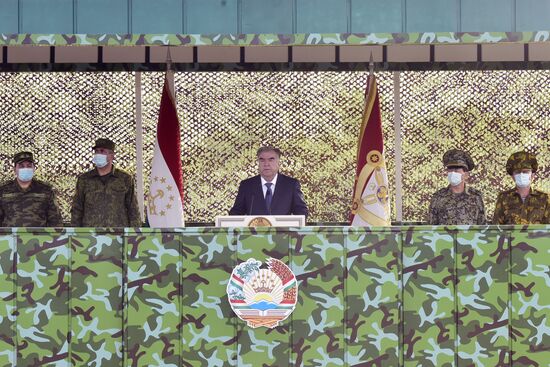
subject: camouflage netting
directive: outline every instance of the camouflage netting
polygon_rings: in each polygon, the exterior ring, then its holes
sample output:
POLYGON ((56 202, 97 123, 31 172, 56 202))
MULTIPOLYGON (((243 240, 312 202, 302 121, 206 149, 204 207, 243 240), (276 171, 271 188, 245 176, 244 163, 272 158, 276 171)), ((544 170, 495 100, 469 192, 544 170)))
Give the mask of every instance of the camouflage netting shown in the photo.
POLYGON ((134 79, 132 73, 0 73, 0 113, 1 119, 0 150, 1 168, 0 177, 2 181, 14 178, 12 158, 15 153, 21 150, 29 150, 33 152, 38 165, 37 177, 52 184, 58 193, 58 199, 65 222, 71 218, 69 213, 78 174, 92 168, 92 148, 97 137, 108 136, 119 144, 117 151, 117 161, 120 167, 134 173, 136 160, 135 145, 135 112, 134 79))
POLYGON ((491 220, 498 192, 513 187, 513 181, 506 172, 505 165, 510 154, 521 149, 536 153, 539 161, 539 171, 535 186, 547 192, 550 188, 548 178, 550 172, 550 71, 471 71, 467 72, 412 72, 402 73, 401 100, 403 127, 403 210, 405 219, 424 220, 431 195, 437 188, 447 185, 443 170, 442 157, 445 151, 452 148, 459 148, 469 151, 477 167, 472 171, 472 184, 483 193, 487 211, 491 220))
MULTIPOLYGON (((312 221, 347 221, 351 199, 357 137, 363 106, 363 97, 367 74, 363 72, 205 72, 185 73, 176 73, 175 83, 182 131, 184 173, 187 221, 208 222, 231 207, 240 180, 256 173, 255 152, 260 144, 278 145, 285 152, 281 170, 300 179, 310 208, 312 221)), ((488 215, 492 215, 497 192, 513 185, 503 169, 508 155, 516 150, 527 149, 538 154, 540 170, 536 186, 548 192, 550 184, 545 178, 550 174, 549 134, 550 130, 550 71, 503 71, 401 72, 401 105, 403 152, 403 219, 408 222, 425 220, 429 198, 434 191, 446 184, 442 171, 441 157, 447 148, 458 147, 468 150, 478 165, 474 171, 473 184, 484 193, 488 215)), ((64 218, 68 221, 70 202, 78 173, 90 168, 92 141, 99 136, 109 136, 118 143, 117 162, 120 167, 135 174, 135 118, 134 73, 0 73, 0 86, 2 126, 0 157, 4 163, 1 177, 9 180, 13 176, 11 156, 20 149, 33 150, 39 159, 38 177, 51 182, 58 190, 64 218)), ((142 77, 144 142, 144 172, 146 191, 164 73, 143 73, 142 77)), ((393 117, 393 75, 387 72, 376 73, 380 93, 392 204, 396 201, 393 180, 395 169, 393 117)), ((393 204, 392 219, 397 214, 393 204)))
MULTIPOLYGON (((186 215, 189 220, 211 221, 214 215, 226 214, 233 203, 239 181, 257 173, 256 150, 262 143, 280 147, 284 153, 281 171, 300 179, 311 214, 310 221, 346 221, 351 200, 357 139, 363 103, 363 97, 367 74, 335 72, 245 73, 177 73, 175 82, 182 127, 184 176, 187 207, 186 215)), ((149 172, 154 142, 154 132, 158 111, 163 73, 143 75, 144 95, 144 123, 146 130, 145 168, 149 172)), ((393 160, 393 131, 390 125, 393 118, 392 74, 380 72, 378 79, 380 91, 386 96, 383 103, 384 118, 389 123, 386 134, 390 175, 394 175, 393 160)))

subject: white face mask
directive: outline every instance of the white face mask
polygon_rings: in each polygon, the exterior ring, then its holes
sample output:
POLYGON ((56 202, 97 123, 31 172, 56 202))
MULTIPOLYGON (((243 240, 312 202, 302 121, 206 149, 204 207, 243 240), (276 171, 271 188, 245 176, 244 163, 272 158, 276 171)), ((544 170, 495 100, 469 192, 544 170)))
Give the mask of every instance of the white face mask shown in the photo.
POLYGON ((34 169, 32 168, 19 168, 18 171, 18 179, 23 182, 27 182, 32 180, 34 173, 34 169))
POLYGON ((448 172, 447 179, 451 186, 455 186, 459 185, 462 181, 462 174, 457 172, 448 172))
POLYGON ((514 174, 514 179, 517 186, 518 187, 522 188, 527 187, 529 187, 531 182, 531 174, 529 173, 517 173, 519 174, 514 174))
POLYGON ((108 162, 107 159, 107 155, 101 154, 95 154, 92 161, 97 167, 102 168, 106 166, 108 162))

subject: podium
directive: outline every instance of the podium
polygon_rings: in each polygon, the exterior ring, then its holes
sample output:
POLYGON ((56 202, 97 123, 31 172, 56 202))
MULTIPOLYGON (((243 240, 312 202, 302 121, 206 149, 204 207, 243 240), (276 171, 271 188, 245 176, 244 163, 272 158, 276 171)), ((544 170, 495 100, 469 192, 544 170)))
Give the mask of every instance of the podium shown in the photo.
POLYGON ((244 216, 217 216, 215 219, 215 226, 218 227, 303 227, 306 225, 305 216, 303 215, 246 215, 244 216))

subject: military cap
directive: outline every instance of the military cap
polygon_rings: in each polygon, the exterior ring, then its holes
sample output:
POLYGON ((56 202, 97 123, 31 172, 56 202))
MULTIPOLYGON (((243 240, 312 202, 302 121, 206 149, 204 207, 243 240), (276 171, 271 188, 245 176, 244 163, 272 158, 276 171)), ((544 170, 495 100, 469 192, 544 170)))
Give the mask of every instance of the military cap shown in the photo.
POLYGON ((95 144, 93 148, 94 150, 98 148, 102 148, 109 149, 113 151, 115 150, 115 143, 109 139, 105 138, 100 138, 95 141, 95 144))
POLYGON ((533 153, 522 151, 516 152, 511 155, 508 160, 506 164, 506 170, 509 175, 513 175, 513 171, 518 171, 524 169, 530 169, 534 172, 538 170, 538 165, 536 157, 533 153))
POLYGON ((443 156, 443 163, 445 167, 454 166, 462 166, 465 170, 470 171, 474 169, 475 165, 470 155, 466 152, 462 150, 456 149, 451 149, 446 152, 443 156))
POLYGON ((13 163, 16 164, 23 161, 28 161, 34 164, 35 162, 33 156, 34 155, 30 152, 25 151, 17 153, 16 153, 13 158, 13 163))

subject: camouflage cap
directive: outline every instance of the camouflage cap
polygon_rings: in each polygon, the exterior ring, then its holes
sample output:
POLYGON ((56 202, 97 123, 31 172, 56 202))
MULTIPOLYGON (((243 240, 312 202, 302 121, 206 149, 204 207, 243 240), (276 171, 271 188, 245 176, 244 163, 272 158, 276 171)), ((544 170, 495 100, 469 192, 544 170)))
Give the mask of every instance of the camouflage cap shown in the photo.
POLYGON ((506 170, 509 175, 513 175, 513 172, 524 169, 531 169, 534 173, 538 168, 538 163, 534 154, 529 152, 522 151, 516 152, 511 155, 508 159, 506 166, 506 170))
POLYGON ((454 166, 462 166, 465 170, 470 171, 474 169, 475 165, 470 155, 466 152, 462 150, 456 149, 451 149, 446 152, 443 156, 443 163, 445 167, 454 166))
POLYGON ((95 144, 93 148, 94 150, 98 148, 102 148, 109 149, 113 151, 115 150, 115 143, 109 139, 105 138, 100 138, 95 141, 95 144))
POLYGON ((17 153, 16 153, 13 158, 13 163, 16 164, 23 161, 28 161, 34 164, 35 162, 33 156, 34 155, 30 152, 25 151, 17 153))

